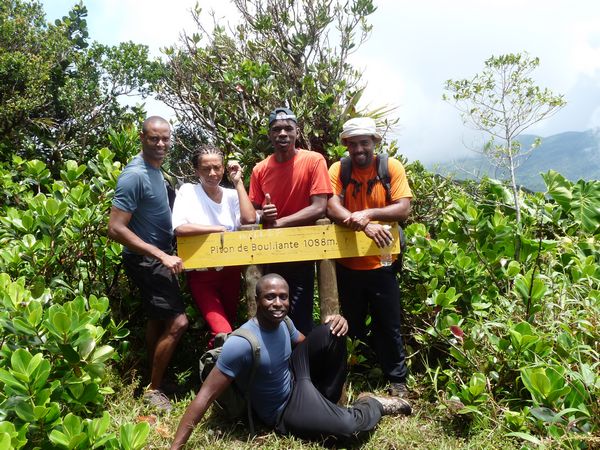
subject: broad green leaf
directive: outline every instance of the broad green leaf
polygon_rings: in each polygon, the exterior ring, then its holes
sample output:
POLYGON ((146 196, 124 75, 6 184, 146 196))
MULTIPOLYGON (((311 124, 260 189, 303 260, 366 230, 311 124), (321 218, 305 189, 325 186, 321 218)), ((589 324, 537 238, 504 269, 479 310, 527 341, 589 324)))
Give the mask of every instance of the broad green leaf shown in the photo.
POLYGON ((0 450, 12 450, 13 448, 11 441, 11 438, 9 434, 4 432, 0 432, 0 450))
POLYGON ((146 422, 141 422, 135 425, 131 424, 125 424, 120 427, 120 433, 119 440, 124 450, 139 450, 143 448, 150 430, 150 425, 146 422))
POLYGON ((535 418, 544 422, 553 423, 559 421, 560 419, 552 410, 546 407, 535 407, 530 409, 531 415, 535 417, 535 418))
POLYGON ((14 389, 20 392, 27 393, 27 386, 12 375, 11 373, 4 369, 0 368, 0 381, 14 389))
POLYGON ((515 261, 510 261, 506 269, 506 273, 509 278, 513 278, 515 276, 520 272, 521 268, 521 266, 519 262, 515 261))
POLYGON ((574 186, 572 203, 571 204, 571 211, 574 217, 582 226, 585 231, 590 232, 595 232, 600 225, 600 181, 592 181, 586 182, 580 179, 574 186))
POLYGON ((71 320, 67 314, 63 312, 57 312, 52 318, 52 323, 56 329, 60 334, 67 334, 71 326, 71 320))
POLYGON ((27 401, 22 401, 16 404, 15 411, 18 417, 25 422, 34 423, 36 419, 33 411, 34 407, 27 401))
POLYGON ((506 434, 506 436, 515 437, 532 443, 540 446, 543 445, 543 441, 536 437, 530 434, 522 432, 511 432, 506 434))
POLYGON ((69 363, 74 364, 78 363, 81 359, 80 354, 69 344, 59 344, 59 347, 62 353, 62 354, 69 363))
POLYGON ((593 232, 600 226, 600 182, 595 180, 588 182, 581 180, 574 184, 565 179, 562 175, 550 170, 547 174, 542 175, 547 186, 549 195, 559 204, 564 211, 570 213, 577 223, 581 225, 584 231, 593 232))
POLYGON ((83 429, 83 425, 81 419, 77 416, 71 413, 68 413, 63 420, 63 427, 66 432, 71 436, 79 434, 83 429))
POLYGON ((550 170, 545 174, 541 174, 547 187, 548 194, 566 211, 569 211, 572 198, 572 183, 564 177, 554 170, 550 170))
POLYGON ((54 429, 50 432, 49 437, 50 441, 54 444, 65 448, 70 448, 69 445, 69 439, 67 435, 60 431, 56 429, 54 429))
POLYGON ((12 322, 13 326, 14 326, 15 330, 25 335, 36 335, 38 330, 28 322, 24 319, 20 317, 16 317, 12 322))
POLYGON ((84 339, 79 343, 78 350, 79 356, 83 359, 87 359, 87 358, 94 349, 96 345, 96 343, 94 339, 90 337, 85 339, 84 339))
POLYGON ((537 278, 533 280, 533 287, 531 293, 531 299, 537 301, 543 298, 547 291, 547 288, 545 284, 541 279, 537 278))
POLYGON ((531 375, 531 380, 532 386, 535 390, 536 393, 540 395, 544 398, 548 397, 551 391, 551 383, 548 377, 542 369, 534 371, 531 375))
POLYGON ((29 249, 31 249, 35 246, 36 242, 36 238, 32 235, 31 234, 27 234, 22 237, 22 242, 25 247, 29 249))
POLYGON ((41 406, 37 405, 33 407, 33 414, 36 420, 36 421, 40 421, 46 416, 50 409, 43 406, 41 406))
MULTIPOLYGON (((11 366, 13 371, 29 375, 28 366, 32 359, 32 356, 27 350, 20 348, 13 353, 11 357, 11 366)), ((39 354, 41 358, 41 354, 39 354)))
POLYGON ((114 352, 114 348, 108 345, 103 345, 105 346, 98 347, 94 352, 91 358, 91 360, 95 363, 103 362, 110 358, 114 352))
POLYGON ((52 198, 48 198, 45 204, 44 210, 51 216, 55 216, 59 213, 60 209, 60 204, 56 200, 52 198))

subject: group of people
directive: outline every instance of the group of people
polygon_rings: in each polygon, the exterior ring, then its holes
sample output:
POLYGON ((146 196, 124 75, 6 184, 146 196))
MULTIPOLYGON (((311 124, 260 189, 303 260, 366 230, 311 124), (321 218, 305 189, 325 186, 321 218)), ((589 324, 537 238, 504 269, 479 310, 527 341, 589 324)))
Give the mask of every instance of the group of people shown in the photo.
MULTIPOLYGON (((108 236, 124 245, 123 260, 128 277, 139 287, 148 318, 146 336, 151 372, 144 399, 161 409, 172 407, 162 385, 166 368, 188 323, 177 277, 184 269, 181 258, 173 254, 173 235, 185 236, 237 230, 243 224, 261 223, 264 228, 294 227, 314 224, 316 220, 327 216, 336 223, 364 233, 380 247, 392 243, 392 234, 381 222, 402 222, 408 217, 412 194, 401 162, 388 158, 389 186, 380 180, 374 150, 382 139, 373 120, 364 116, 345 122, 339 139, 347 148, 351 164, 350 183, 343 181, 340 161, 328 168, 322 154, 297 148, 298 119, 289 108, 276 108, 269 116, 268 136, 275 152, 252 168, 249 193, 244 189, 241 166, 232 160, 225 166, 223 152, 214 146, 204 145, 191 158, 200 184, 184 184, 179 190, 171 213, 165 181, 160 169, 171 143, 170 123, 156 115, 145 120, 140 135, 142 150, 124 169, 117 184, 108 226, 108 236), (225 188, 220 185, 226 170, 233 188, 225 188)), ((336 268, 341 314, 325 317, 322 324, 314 328, 312 308, 315 270, 314 262, 279 263, 266 265, 256 287, 257 315, 243 325, 258 337, 262 351, 257 374, 248 388, 248 375, 252 362, 252 348, 244 338, 233 336, 226 341, 217 364, 181 419, 172 448, 181 448, 211 403, 233 382, 249 390, 255 415, 275 430, 305 438, 348 437, 373 429, 383 414, 410 414, 406 385, 407 370, 401 332, 400 294, 394 266, 382 266, 378 256, 337 259, 336 268), (367 342, 366 315, 371 314, 372 345, 390 385, 389 396, 363 395, 350 408, 338 405, 346 375, 346 335, 367 342), (292 331, 283 322, 288 313, 293 322, 292 331)), ((210 346, 216 334, 233 331, 240 294, 241 267, 225 267, 187 271, 186 276, 194 301, 211 330, 210 346)))

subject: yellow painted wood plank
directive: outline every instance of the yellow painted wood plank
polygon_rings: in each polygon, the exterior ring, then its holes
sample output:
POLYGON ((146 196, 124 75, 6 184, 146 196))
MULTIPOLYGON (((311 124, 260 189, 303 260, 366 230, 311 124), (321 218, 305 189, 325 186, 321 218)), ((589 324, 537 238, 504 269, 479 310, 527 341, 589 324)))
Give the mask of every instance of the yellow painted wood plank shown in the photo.
MULTIPOLYGON (((183 260, 186 269, 226 266, 329 259, 380 254, 380 250, 371 239, 362 232, 355 232, 345 227, 331 224, 299 227, 215 233, 204 235, 178 238, 178 254, 183 260)), ((393 226, 391 230, 394 237, 392 253, 396 254, 400 252, 400 246, 397 227, 393 226)))

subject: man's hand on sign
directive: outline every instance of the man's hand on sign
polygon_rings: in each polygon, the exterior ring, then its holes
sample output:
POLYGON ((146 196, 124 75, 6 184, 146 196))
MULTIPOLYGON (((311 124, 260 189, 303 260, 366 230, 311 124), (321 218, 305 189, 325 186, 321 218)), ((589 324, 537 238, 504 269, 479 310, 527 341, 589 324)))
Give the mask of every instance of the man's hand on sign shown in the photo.
POLYGON ((385 228, 384 225, 373 223, 369 223, 364 229, 365 234, 374 241, 379 248, 381 248, 391 244, 393 241, 393 237, 390 231, 385 228))
POLYGON ((364 230, 366 226, 370 223, 370 219, 365 211, 358 211, 351 213, 351 215, 344 220, 343 223, 354 231, 359 231, 364 230))

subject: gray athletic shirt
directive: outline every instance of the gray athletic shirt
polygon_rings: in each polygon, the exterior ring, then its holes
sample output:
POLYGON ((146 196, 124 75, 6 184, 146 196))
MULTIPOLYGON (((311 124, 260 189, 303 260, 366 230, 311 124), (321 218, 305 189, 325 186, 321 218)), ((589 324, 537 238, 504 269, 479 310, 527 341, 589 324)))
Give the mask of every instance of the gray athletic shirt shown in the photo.
MULTIPOLYGON (((292 351, 291 343, 298 339, 299 333, 294 326, 291 335, 286 324, 282 321, 276 330, 268 330, 261 328, 255 320, 251 319, 241 327, 248 329, 258 337, 260 348, 260 364, 257 369, 250 391, 251 403, 254 410, 264 423, 273 426, 279 413, 286 404, 291 392, 292 380, 289 364, 289 360, 292 351)), ((236 379, 242 389, 246 389, 250 370, 253 362, 252 348, 249 342, 244 338, 237 336, 231 336, 225 343, 220 356, 217 361, 216 366, 223 373, 236 379)))
MULTIPOLYGON (((113 206, 132 215, 128 228, 145 242, 153 245, 166 252, 171 252, 173 233, 172 229, 171 214, 164 178, 160 170, 145 162, 141 155, 136 155, 123 170, 118 179, 113 202, 113 206)), ((136 253, 126 247, 124 247, 124 253, 136 253)))

